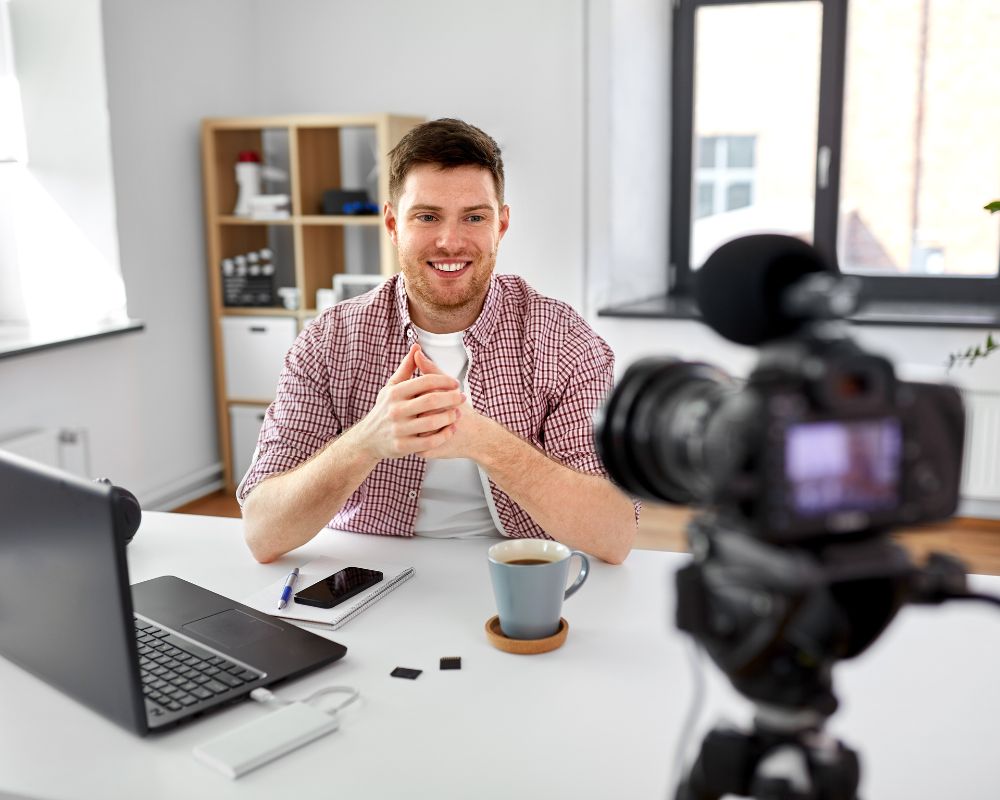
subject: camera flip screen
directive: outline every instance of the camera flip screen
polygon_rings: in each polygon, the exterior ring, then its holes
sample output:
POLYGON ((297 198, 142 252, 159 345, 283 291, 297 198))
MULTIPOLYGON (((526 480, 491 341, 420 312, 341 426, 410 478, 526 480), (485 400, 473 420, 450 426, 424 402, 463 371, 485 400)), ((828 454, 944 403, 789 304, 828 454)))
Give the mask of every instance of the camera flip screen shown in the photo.
POLYGON ((900 496, 902 433, 900 419, 888 417, 877 419, 811 422, 792 425, 786 430, 785 453, 785 469, 787 500, 790 507, 798 516, 809 517, 847 511, 873 511, 893 509, 899 504, 900 496))

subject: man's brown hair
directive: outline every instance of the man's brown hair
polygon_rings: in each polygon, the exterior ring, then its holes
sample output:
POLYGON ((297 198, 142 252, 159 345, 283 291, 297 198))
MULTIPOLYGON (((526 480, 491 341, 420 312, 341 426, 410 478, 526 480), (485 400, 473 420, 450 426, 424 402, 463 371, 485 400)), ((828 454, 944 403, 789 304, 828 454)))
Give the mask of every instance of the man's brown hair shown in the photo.
POLYGON ((499 207, 504 206, 504 170, 500 149, 495 140, 480 129, 458 119, 444 118, 418 125, 405 134, 398 144, 389 152, 389 198, 393 205, 397 203, 407 176, 412 167, 422 163, 433 164, 445 169, 471 165, 484 168, 490 172, 494 181, 499 207))

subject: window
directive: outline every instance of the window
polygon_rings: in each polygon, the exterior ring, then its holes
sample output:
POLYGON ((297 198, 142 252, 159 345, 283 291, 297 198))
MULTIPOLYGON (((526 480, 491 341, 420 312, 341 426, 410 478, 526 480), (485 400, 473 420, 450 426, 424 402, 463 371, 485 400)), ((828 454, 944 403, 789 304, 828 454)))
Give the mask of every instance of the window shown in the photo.
POLYGON ((7 321, 22 321, 25 317, 22 283, 18 267, 15 231, 16 196, 12 188, 20 176, 26 155, 24 132, 19 86, 14 69, 12 40, 9 22, 8 0, 0 0, 0 323, 7 321))
POLYGON ((52 15, 46 4, 0 2, 0 323, 28 329, 36 336, 69 339, 90 334, 97 328, 120 325, 127 320, 124 286, 118 265, 102 51, 95 45, 100 35, 100 4, 92 3, 78 13, 73 26, 52 15))
POLYGON ((901 0, 892 4, 843 0, 678 0, 673 24, 673 54, 671 228, 671 290, 682 295, 689 290, 694 273, 717 246, 734 237, 757 232, 783 232, 813 243, 844 271, 861 276, 869 299, 984 301, 1000 299, 1000 220, 982 208, 1000 195, 1000 71, 989 68, 1000 33, 1000 5, 993 0, 901 0))
POLYGON ((24 129, 19 86, 14 69, 12 37, 9 23, 8 0, 0 0, 0 164, 16 161, 24 162, 26 155, 24 129))

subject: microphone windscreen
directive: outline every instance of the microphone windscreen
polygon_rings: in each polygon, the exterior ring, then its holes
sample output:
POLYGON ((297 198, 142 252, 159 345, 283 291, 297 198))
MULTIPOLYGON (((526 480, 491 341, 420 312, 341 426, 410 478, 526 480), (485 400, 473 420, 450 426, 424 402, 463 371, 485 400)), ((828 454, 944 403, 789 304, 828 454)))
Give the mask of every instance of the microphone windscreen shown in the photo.
POLYGON ((809 273, 833 271, 815 248, 800 239, 780 234, 755 234, 734 239, 720 246, 695 274, 695 298, 704 321, 721 336, 739 344, 753 345, 792 334, 802 325, 803 318, 789 314, 783 307, 783 299, 790 286, 809 273))

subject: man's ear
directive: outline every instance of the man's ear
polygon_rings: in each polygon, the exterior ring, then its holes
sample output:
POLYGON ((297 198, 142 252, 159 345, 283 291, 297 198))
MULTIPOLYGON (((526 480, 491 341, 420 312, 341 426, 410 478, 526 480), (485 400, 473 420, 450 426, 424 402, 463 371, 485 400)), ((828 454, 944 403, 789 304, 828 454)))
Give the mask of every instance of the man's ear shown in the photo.
POLYGON ((384 225, 394 246, 398 247, 397 232, 397 221, 394 210, 391 203, 385 202, 383 210, 383 217, 384 225))
POLYGON ((500 210, 499 217, 499 239, 502 239, 508 228, 510 223, 510 208, 508 205, 504 205, 500 210))

